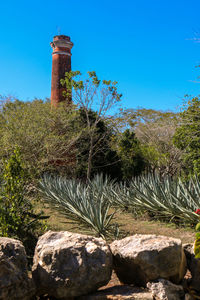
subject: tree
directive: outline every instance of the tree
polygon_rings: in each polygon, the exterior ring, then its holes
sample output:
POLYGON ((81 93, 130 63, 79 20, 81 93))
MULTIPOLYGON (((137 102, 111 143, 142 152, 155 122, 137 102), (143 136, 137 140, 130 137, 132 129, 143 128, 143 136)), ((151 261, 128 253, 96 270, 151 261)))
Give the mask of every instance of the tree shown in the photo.
POLYGON ((84 110, 73 104, 69 105, 62 103, 55 109, 51 109, 50 102, 37 99, 29 102, 22 102, 24 101, 6 99, 3 103, 0 112, 0 164, 2 169, 3 159, 9 157, 14 150, 16 146, 20 149, 22 158, 26 169, 32 174, 32 179, 37 179, 43 172, 54 172, 63 174, 71 178, 72 177, 86 178, 88 162, 88 155, 90 147, 90 131, 88 132, 88 125, 87 116, 91 126, 96 122, 94 134, 93 135, 93 149, 91 174, 104 172, 114 177, 120 172, 119 159, 115 151, 111 150, 110 141, 113 133, 111 128, 104 118, 100 119, 96 123, 97 116, 95 111, 89 110, 86 115, 84 110))
POLYGON ((121 165, 123 177, 124 180, 131 179, 132 177, 140 175, 141 173, 145 168, 145 162, 138 139, 136 137, 134 132, 130 132, 130 130, 126 129, 121 135, 118 139, 117 146, 118 153, 121 160, 121 165))
POLYGON ((80 137, 82 133, 83 129, 80 128, 78 118, 78 112, 75 108, 71 108, 61 105, 55 110, 51 110, 50 102, 36 99, 29 102, 24 102, 17 100, 7 102, 6 100, 0 111, 0 153, 1 163, 3 157, 6 158, 13 152, 16 146, 20 149, 23 160, 26 168, 32 173, 33 177, 36 177, 45 171, 56 170, 64 170, 65 173, 72 174, 74 165, 74 151, 73 146, 80 137))
POLYGON ((146 162, 146 168, 151 171, 155 171, 159 172, 162 176, 166 175, 170 175, 172 176, 178 173, 181 167, 181 157, 182 151, 175 146, 172 139, 178 123, 179 118, 179 114, 171 112, 165 112, 156 110, 140 108, 138 109, 130 109, 122 111, 121 114, 117 120, 118 124, 119 131, 122 131, 129 127, 131 131, 133 131, 140 142, 143 156, 146 162))
POLYGON ((174 143, 178 148, 182 150, 183 154, 182 156, 184 164, 183 166, 184 172, 188 175, 192 173, 196 173, 200 177, 200 101, 199 97, 195 97, 190 100, 186 102, 184 106, 184 110, 180 114, 180 121, 173 138, 174 143))
MULTIPOLYGON (((102 173, 109 175, 112 178, 121 178, 121 163, 117 153, 112 147, 112 143, 113 133, 112 128, 110 128, 106 122, 102 118, 96 125, 95 133, 93 143, 92 167, 90 176, 93 177, 95 174, 102 173)), ((79 121, 82 127, 86 129, 76 143, 76 169, 75 174, 77 178, 87 178, 88 159, 88 155, 90 146, 90 135, 87 129, 87 120, 85 112, 81 107, 79 110, 79 121)), ((89 110, 88 112, 88 116, 91 124, 95 122, 96 118, 96 112, 89 110)))
POLYGON ((88 72, 88 77, 84 80, 80 79, 81 74, 79 71, 71 72, 73 71, 65 73, 65 78, 61 80, 62 85, 66 90, 64 94, 67 100, 72 94, 73 103, 77 105, 82 111, 85 115, 86 123, 86 128, 89 139, 89 143, 87 163, 87 180, 89 180, 91 176, 93 165, 94 156, 98 153, 102 151, 103 141, 106 139, 107 133, 106 130, 103 135, 99 136, 97 134, 99 124, 102 120, 106 121, 105 117, 106 118, 109 111, 111 111, 121 99, 122 95, 118 93, 117 88, 117 82, 115 82, 104 80, 99 80, 95 72, 88 72), (95 115, 91 119, 91 110, 95 111, 95 115))

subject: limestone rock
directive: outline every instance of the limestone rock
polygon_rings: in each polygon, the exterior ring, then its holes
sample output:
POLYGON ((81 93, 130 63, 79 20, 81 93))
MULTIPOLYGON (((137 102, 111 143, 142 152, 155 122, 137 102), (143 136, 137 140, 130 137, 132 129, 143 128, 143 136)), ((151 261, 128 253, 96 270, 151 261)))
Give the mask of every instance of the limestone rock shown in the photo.
POLYGON ((161 279, 159 279, 158 282, 151 282, 147 283, 147 286, 152 293, 152 295, 155 299, 156 300, 179 300, 184 299, 184 290, 182 286, 180 285, 176 285, 167 280, 161 279))
POLYGON ((20 299, 26 300, 30 299, 34 294, 35 290, 33 282, 28 276, 27 267, 27 262, 26 255, 24 247, 20 241, 13 239, 4 237, 0 237, 0 299, 3 300, 22 300, 20 299))
POLYGON ((193 289, 198 292, 199 295, 200 291, 200 259, 196 259, 194 254, 193 245, 191 244, 185 244, 184 247, 184 251, 186 256, 187 262, 187 266, 189 270, 191 273, 192 277, 190 280, 189 285, 191 289, 193 289))
POLYGON ((57 232, 49 231, 39 238, 35 251, 34 260, 34 264, 32 270, 34 280, 38 289, 37 294, 40 295, 47 294, 58 299, 75 297, 95 291, 100 287, 106 285, 110 279, 112 271, 112 255, 109 248, 102 238, 95 238, 90 236, 66 232, 57 232))
POLYGON ((186 271, 186 261, 181 242, 181 240, 163 236, 135 234, 137 235, 124 238, 124 239, 115 241, 110 245, 114 260, 114 268, 117 275, 121 282, 128 284, 134 284, 137 286, 145 286, 147 282, 156 280, 160 278, 168 279, 175 283, 179 283, 184 276, 186 271))
POLYGON ((76 300, 108 300, 106 299, 113 300, 153 300, 153 298, 152 294, 148 291, 140 288, 124 285, 120 285, 122 286, 115 286, 107 289, 101 290, 95 293, 85 296, 80 297, 76 300))

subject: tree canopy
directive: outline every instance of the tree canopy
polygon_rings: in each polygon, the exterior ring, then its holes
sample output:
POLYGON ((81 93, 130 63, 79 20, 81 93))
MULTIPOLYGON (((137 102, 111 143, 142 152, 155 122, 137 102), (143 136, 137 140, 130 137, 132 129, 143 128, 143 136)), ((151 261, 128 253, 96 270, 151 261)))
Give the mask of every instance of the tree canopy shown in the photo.
POLYGON ((2 105, 0 112, 0 163, 13 152, 16 146, 20 149, 25 166, 30 172, 35 179, 42 173, 47 171, 63 173, 67 176, 72 177, 86 178, 88 171, 88 156, 91 150, 91 137, 92 139, 92 150, 90 170, 90 176, 103 172, 108 174, 114 177, 120 175, 119 159, 115 150, 111 149, 112 128, 107 125, 106 118, 89 108, 79 106, 72 104, 60 103, 58 107, 52 109, 49 100, 44 101, 37 98, 28 102, 6 99, 2 105))
POLYGON ((195 97, 190 100, 186 102, 180 115, 180 120, 179 125, 177 128, 173 139, 176 146, 184 152, 182 156, 184 164, 184 171, 186 174, 195 173, 200 177, 200 101, 199 97, 195 97))
POLYGON ((63 166, 70 168, 72 161, 72 147, 80 136, 79 130, 75 124, 75 120, 77 120, 77 110, 70 110, 62 105, 54 111, 51 109, 49 101, 45 101, 36 99, 29 102, 25 102, 17 100, 10 102, 5 102, 0 112, 0 158, 7 157, 13 152, 16 146, 19 148, 27 169, 29 169, 32 173, 39 174, 44 171, 54 169, 55 165, 62 167, 63 166))
POLYGON ((181 168, 181 157, 182 151, 176 147, 173 143, 173 136, 175 132, 178 122, 179 118, 179 114, 174 112, 149 109, 141 108, 136 109, 126 109, 122 110, 120 116, 116 120, 114 124, 118 130, 118 135, 125 130, 130 128, 130 131, 135 133, 135 137, 137 138, 140 143, 140 152, 145 162, 145 171, 155 171, 163 176, 168 175, 172 176, 179 172, 181 168))
MULTIPOLYGON (((100 155, 101 159, 103 159, 102 154, 105 153, 104 158, 105 162, 104 163, 105 166, 115 166, 118 160, 116 154, 109 152, 105 150, 108 146, 108 139, 110 139, 111 132, 107 129, 101 130, 102 134, 100 136, 100 128, 103 129, 102 124, 108 119, 108 115, 113 108, 120 102, 122 95, 118 91, 117 82, 109 80, 100 80, 94 71, 88 72, 86 78, 82 79, 80 71, 71 71, 65 73, 65 78, 60 81, 65 89, 64 94, 66 96, 66 100, 72 98, 74 103, 81 109, 82 115, 85 119, 85 126, 87 133, 88 146, 87 167, 87 179, 89 180, 92 173, 92 169, 96 168, 97 172, 97 166, 94 166, 95 156, 96 158, 100 155), (91 113, 93 109, 94 113, 91 113)), ((103 167, 103 162, 98 159, 99 167, 103 167)))

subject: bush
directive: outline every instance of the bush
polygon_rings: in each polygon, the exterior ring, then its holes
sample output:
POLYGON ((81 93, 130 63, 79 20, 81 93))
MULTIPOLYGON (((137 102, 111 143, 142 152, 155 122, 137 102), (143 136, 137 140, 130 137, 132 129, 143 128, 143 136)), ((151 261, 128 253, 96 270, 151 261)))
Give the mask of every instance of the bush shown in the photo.
POLYGON ((34 212, 32 203, 29 200, 26 195, 26 191, 27 181, 28 175, 23 167, 23 164, 21 160, 20 152, 18 148, 16 148, 10 158, 4 162, 2 177, 1 191, 0 196, 0 235, 8 237, 17 238, 23 242, 28 254, 32 254, 37 238, 37 234, 43 230, 45 226, 38 220, 46 218, 41 213, 36 215, 34 212))
POLYGON ((74 145, 78 138, 79 140, 80 131, 77 123, 78 121, 77 112, 74 108, 70 109, 61 104, 56 110, 52 110, 49 102, 36 99, 30 102, 24 102, 16 100, 12 102, 5 102, 2 109, 0 111, 0 163, 2 166, 2 158, 8 157, 8 154, 13 152, 16 145, 20 150, 21 156, 25 167, 34 179, 39 177, 41 173, 48 170, 55 171, 59 171, 64 169, 65 172, 73 173, 73 165, 74 145))
POLYGON ((92 164, 90 173, 91 177, 100 172, 106 173, 113 177, 118 176, 120 170, 119 159, 115 151, 112 150, 110 145, 112 133, 113 134, 112 130, 108 125, 105 118, 100 118, 91 108, 87 111, 72 104, 60 103, 56 109, 52 109, 49 102, 36 99, 30 102, 24 102, 17 100, 10 102, 5 102, 0 110, 0 167, 1 169, 3 157, 7 157, 9 153, 13 152, 15 145, 19 147, 25 167, 34 180, 38 179, 43 172, 53 172, 66 175, 70 177, 86 178, 88 166, 88 157, 90 149, 90 135, 92 130, 93 138, 93 151, 91 160, 92 164), (87 126, 87 116, 92 129, 87 126), (97 116, 99 122, 96 124, 97 116))
POLYGON ((129 180, 133 177, 135 176, 139 176, 145 168, 145 162, 144 158, 142 154, 141 146, 139 141, 136 137, 134 132, 132 132, 128 129, 122 133, 120 138, 118 142, 118 154, 121 160, 121 166, 123 178, 123 180, 129 180))

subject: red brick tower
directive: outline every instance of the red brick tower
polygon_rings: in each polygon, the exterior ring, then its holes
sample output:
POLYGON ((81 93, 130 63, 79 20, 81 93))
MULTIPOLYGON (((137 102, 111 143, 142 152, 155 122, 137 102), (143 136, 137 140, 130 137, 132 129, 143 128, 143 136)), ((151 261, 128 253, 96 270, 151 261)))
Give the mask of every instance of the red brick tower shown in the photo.
POLYGON ((63 90, 64 90, 60 82, 60 79, 64 79, 65 72, 67 72, 71 71, 71 48, 73 47, 73 43, 70 41, 70 37, 63 35, 57 35, 59 36, 54 36, 53 40, 50 44, 53 50, 52 56, 52 71, 51 92, 51 105, 56 107, 60 101, 65 101, 66 99, 62 94, 63 90))

